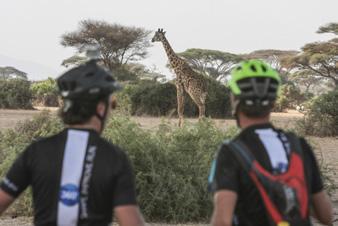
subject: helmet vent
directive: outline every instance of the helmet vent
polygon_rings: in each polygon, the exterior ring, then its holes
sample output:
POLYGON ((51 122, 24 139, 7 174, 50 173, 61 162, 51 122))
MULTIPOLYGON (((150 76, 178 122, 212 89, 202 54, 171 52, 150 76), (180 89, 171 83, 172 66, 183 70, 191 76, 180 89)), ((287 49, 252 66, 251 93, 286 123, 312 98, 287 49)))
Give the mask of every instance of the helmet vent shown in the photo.
POLYGON ((251 100, 247 100, 246 99, 245 104, 249 106, 253 106, 254 104, 255 103, 251 100))
POLYGON ((250 67, 252 71, 257 72, 257 70, 255 66, 256 65, 251 65, 250 67))
POLYGON ((76 82, 75 81, 71 81, 69 85, 69 90, 71 91, 75 90, 76 86, 76 82))
POLYGON ((269 104, 269 100, 265 100, 261 102, 262 106, 268 106, 269 104))
POLYGON ((96 94, 100 92, 100 88, 95 88, 97 87, 90 89, 89 92, 91 94, 96 94))
POLYGON ((239 66, 235 69, 238 71, 242 70, 242 68, 243 67, 239 66))
POLYGON ((261 65, 263 72, 267 72, 267 68, 263 65, 261 65))
POLYGON ((90 72, 86 74, 85 77, 90 77, 94 76, 94 73, 92 72, 90 72))
POLYGON ((111 76, 107 76, 106 79, 106 81, 111 82, 115 81, 114 80, 111 76))

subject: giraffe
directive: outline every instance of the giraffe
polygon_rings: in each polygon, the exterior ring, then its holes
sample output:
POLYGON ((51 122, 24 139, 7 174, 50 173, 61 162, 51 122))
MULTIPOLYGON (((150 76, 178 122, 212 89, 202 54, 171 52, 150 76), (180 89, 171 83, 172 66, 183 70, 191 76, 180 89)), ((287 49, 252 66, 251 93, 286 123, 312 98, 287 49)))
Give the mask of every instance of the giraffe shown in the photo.
POLYGON ((205 105, 207 94, 207 82, 204 77, 193 70, 184 59, 180 58, 173 50, 165 36, 163 29, 158 29, 155 33, 154 37, 152 38, 152 42, 162 42, 164 48, 166 52, 170 64, 176 75, 176 79, 175 83, 177 90, 177 98, 179 122, 179 126, 181 127, 183 123, 184 113, 184 92, 188 93, 192 99, 194 103, 198 106, 199 112, 199 119, 205 117, 205 105))

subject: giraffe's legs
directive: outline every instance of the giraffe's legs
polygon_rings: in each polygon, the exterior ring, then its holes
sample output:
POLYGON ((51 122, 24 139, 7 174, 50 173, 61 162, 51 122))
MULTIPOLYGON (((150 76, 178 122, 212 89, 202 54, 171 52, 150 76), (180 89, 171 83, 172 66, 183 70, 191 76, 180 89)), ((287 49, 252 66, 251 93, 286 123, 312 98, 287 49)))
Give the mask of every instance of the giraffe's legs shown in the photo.
POLYGON ((178 110, 179 122, 178 124, 180 128, 183 124, 184 116, 184 89, 183 84, 177 83, 176 82, 177 94, 177 100, 178 110))
POLYGON ((200 103, 198 104, 199 110, 199 119, 201 119, 205 117, 205 105, 207 93, 202 93, 199 99, 200 99, 200 103))
POLYGON ((192 93, 189 94, 192 99, 197 106, 198 106, 199 112, 199 120, 205 117, 205 105, 206 93, 202 93, 199 97, 199 95, 195 93, 190 94, 192 93))
POLYGON ((199 119, 201 119, 205 117, 205 104, 200 104, 199 106, 198 104, 199 112, 199 119))

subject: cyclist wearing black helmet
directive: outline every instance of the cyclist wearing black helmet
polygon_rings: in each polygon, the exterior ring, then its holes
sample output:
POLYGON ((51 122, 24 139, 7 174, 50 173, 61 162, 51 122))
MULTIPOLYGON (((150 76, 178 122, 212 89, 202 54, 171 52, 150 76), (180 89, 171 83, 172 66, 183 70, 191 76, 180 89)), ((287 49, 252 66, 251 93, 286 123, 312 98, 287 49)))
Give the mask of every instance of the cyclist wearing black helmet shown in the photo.
POLYGON ((111 144, 100 137, 106 119, 112 106, 111 99, 111 94, 120 88, 109 71, 98 65, 95 59, 70 70, 58 78, 57 82, 64 104, 60 111, 60 115, 67 128, 55 135, 32 143, 16 160, 3 180, 0 185, 0 214, 31 184, 32 190, 34 210, 34 224, 38 226, 104 226, 111 225, 113 210, 120 225, 127 226, 139 226, 144 224, 136 202, 134 179, 129 161, 125 153, 116 146, 111 144))
POLYGON ((214 210, 212 220, 213 226, 226 226, 230 225, 249 226, 311 226, 309 215, 311 207, 314 214, 320 222, 330 225, 332 221, 332 206, 324 189, 315 157, 311 148, 304 139, 275 128, 270 122, 270 112, 276 99, 280 83, 280 78, 277 72, 260 60, 249 60, 241 63, 231 72, 232 76, 229 83, 232 94, 232 101, 234 113, 238 126, 243 130, 234 139, 223 143, 212 166, 209 181, 209 187, 214 194, 214 210))

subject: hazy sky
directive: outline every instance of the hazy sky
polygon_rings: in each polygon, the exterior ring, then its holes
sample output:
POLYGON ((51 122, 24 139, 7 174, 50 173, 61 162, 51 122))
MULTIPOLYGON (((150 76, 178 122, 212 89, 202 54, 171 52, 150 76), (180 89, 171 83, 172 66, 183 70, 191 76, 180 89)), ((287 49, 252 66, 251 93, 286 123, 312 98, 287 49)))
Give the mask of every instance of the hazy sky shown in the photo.
MULTIPOLYGON (((62 60, 73 55, 75 51, 70 48, 65 48, 60 45, 60 36, 64 33, 77 29, 79 21, 87 18, 103 20, 108 22, 141 27, 154 31, 160 27, 167 31, 167 38, 176 52, 181 52, 188 48, 199 48, 214 49, 236 53, 244 53, 259 49, 298 49, 306 43, 330 38, 330 35, 321 35, 315 33, 319 26, 331 22, 338 22, 338 0, 332 0, 118 0, 2 0, 0 11, 0 54, 23 60, 40 63, 60 73, 65 69, 60 66, 62 60)), ((161 44, 155 43, 151 49, 149 58, 145 62, 148 66, 153 64, 165 73, 170 73, 164 68, 167 61, 165 53, 161 44)))

